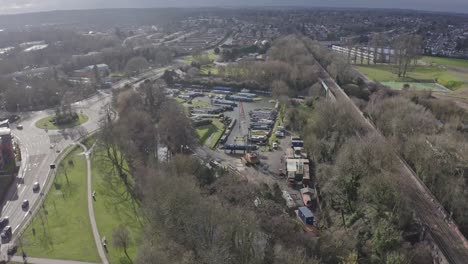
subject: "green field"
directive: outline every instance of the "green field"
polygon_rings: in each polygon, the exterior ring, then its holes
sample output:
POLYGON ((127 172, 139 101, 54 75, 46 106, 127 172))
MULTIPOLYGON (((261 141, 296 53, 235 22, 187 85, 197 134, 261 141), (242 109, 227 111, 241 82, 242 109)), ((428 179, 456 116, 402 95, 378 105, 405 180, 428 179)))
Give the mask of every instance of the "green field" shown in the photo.
POLYGON ((58 126, 57 126, 51 122, 54 117, 55 116, 49 116, 39 120, 35 124, 37 128, 44 129, 56 130, 60 129, 71 128, 82 124, 88 121, 88 116, 87 116, 83 114, 79 114, 79 119, 72 123, 64 125, 58 126))
MULTIPOLYGON (((219 55, 217 55, 214 53, 214 49, 212 49, 207 51, 206 51, 200 54, 200 56, 205 56, 206 54, 210 60, 215 61, 219 58, 219 55)), ((197 56, 190 55, 192 56, 187 56, 182 59, 186 62, 186 63, 191 64, 194 59, 195 61, 195 57, 197 57, 197 56)))
POLYGON ((200 72, 200 74, 205 75, 216 75, 220 72, 219 71, 215 64, 208 64, 210 65, 205 65, 201 67, 200 72))
POLYGON ((445 92, 449 92, 451 91, 434 83, 426 83, 406 82, 381 82, 382 84, 391 88, 392 89, 397 90, 401 90, 403 89, 405 84, 406 84, 410 85, 410 89, 413 89, 423 91, 423 90, 428 91, 445 92))
POLYGON ((60 259, 93 262, 100 262, 92 232, 88 213, 87 200, 87 184, 86 161, 84 155, 78 155, 83 152, 81 148, 77 148, 64 158, 62 163, 64 167, 59 166, 56 177, 50 190, 46 197, 44 205, 27 228, 22 237, 25 252, 32 257, 60 259), (73 166, 68 162, 73 160, 73 166), (68 177, 68 182, 65 174, 65 170, 68 177))
POLYGON ((439 57, 432 57, 426 56, 422 58, 422 61, 429 63, 433 63, 446 66, 452 66, 457 67, 468 68, 468 60, 466 59, 447 58, 439 57))
POLYGON ((356 67, 359 71, 370 78, 370 79, 382 82, 437 82, 442 85, 452 90, 454 90, 463 86, 464 82, 462 81, 450 72, 440 67, 434 66, 412 66, 410 71, 408 71, 406 78, 402 78, 397 76, 394 66, 390 65, 380 64, 375 65, 361 65, 356 67))
POLYGON ((110 263, 128 263, 128 260, 122 250, 113 247, 112 236, 114 229, 122 225, 129 229, 131 236, 131 243, 128 252, 129 256, 134 260, 137 253, 137 245, 141 238, 143 221, 140 210, 140 205, 134 200, 131 197, 127 191, 123 182, 112 170, 112 166, 105 156, 105 152, 99 150, 93 154, 92 163, 92 187, 96 194, 96 200, 94 204, 94 210, 99 232, 101 237, 106 237, 108 245, 108 256, 110 263))
POLYGON ((214 148, 216 143, 222 135, 224 131, 224 124, 223 124, 217 119, 212 119, 212 124, 196 128, 196 132, 199 138, 199 140, 200 144, 210 146, 208 147, 214 148))

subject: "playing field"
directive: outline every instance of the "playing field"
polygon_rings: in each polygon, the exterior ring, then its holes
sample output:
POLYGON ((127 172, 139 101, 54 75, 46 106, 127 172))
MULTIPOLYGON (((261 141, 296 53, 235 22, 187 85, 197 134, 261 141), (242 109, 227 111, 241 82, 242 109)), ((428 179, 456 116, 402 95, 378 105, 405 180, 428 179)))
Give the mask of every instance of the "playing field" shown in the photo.
POLYGON ((423 91, 425 90, 427 91, 448 92, 450 92, 450 90, 442 86, 435 83, 427 83, 407 82, 396 82, 393 81, 389 82, 381 82, 382 84, 391 88, 392 89, 397 90, 401 90, 403 89, 405 84, 409 84, 411 90, 412 89, 423 91))
POLYGON ((436 82, 452 90, 458 89, 464 85, 464 82, 457 77, 452 73, 443 67, 435 66, 412 66, 408 72, 405 78, 400 77, 396 74, 394 66, 385 64, 379 64, 375 65, 366 65, 356 66, 356 68, 370 79, 382 82, 398 82, 419 83, 436 82))
POLYGON ((435 63, 440 65, 449 66, 453 66, 457 67, 468 68, 468 60, 466 59, 449 58, 437 57, 432 57, 426 56, 421 59, 425 62, 431 63, 435 63))

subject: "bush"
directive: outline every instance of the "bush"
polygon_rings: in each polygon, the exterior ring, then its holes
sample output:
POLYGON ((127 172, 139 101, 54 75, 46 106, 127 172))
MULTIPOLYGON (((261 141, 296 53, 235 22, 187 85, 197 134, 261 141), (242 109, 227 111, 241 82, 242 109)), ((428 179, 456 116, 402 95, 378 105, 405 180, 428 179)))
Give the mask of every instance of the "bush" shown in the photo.
POLYGON ((71 113, 62 113, 57 115, 53 118, 52 123, 55 125, 64 125, 72 123, 77 121, 78 119, 79 121, 79 115, 75 112, 71 113))

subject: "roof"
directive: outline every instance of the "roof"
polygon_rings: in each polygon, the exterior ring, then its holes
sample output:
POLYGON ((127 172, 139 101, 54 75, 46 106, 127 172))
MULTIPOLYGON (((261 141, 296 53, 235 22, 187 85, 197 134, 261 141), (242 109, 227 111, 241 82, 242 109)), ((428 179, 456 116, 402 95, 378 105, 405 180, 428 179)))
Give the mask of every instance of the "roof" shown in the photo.
POLYGON ((286 160, 287 170, 289 172, 296 172, 302 174, 304 170, 304 167, 307 167, 307 164, 310 162, 306 159, 288 159, 286 160))
POLYGON ((314 217, 314 216, 312 212, 309 208, 305 207, 299 207, 298 210, 301 211, 304 216, 304 217, 308 218, 310 217, 314 217))
POLYGON ((10 128, 2 127, 0 127, 0 136, 2 136, 11 135, 11 131, 10 128))

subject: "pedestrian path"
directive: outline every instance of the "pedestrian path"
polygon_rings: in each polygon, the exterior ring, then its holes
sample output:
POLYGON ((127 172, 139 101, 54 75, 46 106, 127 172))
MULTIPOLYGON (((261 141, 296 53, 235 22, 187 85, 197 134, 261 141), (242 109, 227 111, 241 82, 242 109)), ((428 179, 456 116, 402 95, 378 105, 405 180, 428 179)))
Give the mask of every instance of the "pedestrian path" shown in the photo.
POLYGON ((98 252, 102 262, 102 264, 109 264, 106 253, 103 246, 100 235, 98 230, 94 212, 94 201, 92 191, 92 179, 91 162, 90 153, 94 146, 89 151, 83 144, 79 144, 84 150, 85 155, 87 164, 87 179, 88 207, 88 211, 92 228, 93 234, 98 252))
MULTIPOLYGON (((66 260, 52 259, 36 258, 28 257, 27 259, 27 263, 36 264, 98 264, 96 263, 85 262, 66 260)), ((19 263, 23 263, 24 262, 22 257, 20 256, 16 256, 12 257, 11 261, 19 263)))

